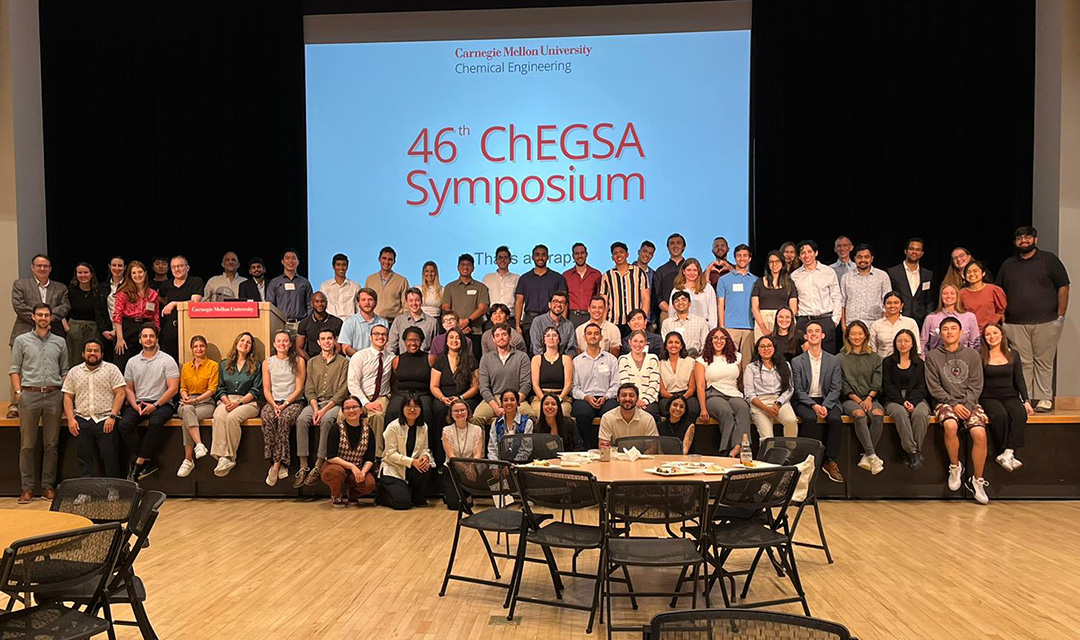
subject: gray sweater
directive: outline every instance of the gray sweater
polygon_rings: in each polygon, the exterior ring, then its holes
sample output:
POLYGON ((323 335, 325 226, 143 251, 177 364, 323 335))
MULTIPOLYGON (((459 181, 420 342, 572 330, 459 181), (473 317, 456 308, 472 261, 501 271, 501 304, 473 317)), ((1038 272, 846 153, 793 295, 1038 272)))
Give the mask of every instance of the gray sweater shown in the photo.
POLYGON ((952 405, 962 404, 970 409, 976 405, 981 394, 983 385, 983 372, 982 363, 978 352, 969 347, 961 346, 954 352, 948 352, 943 343, 927 353, 925 366, 927 387, 934 402, 952 405))
POLYGON ((497 350, 484 354, 479 364, 479 384, 481 396, 486 403, 496 399, 496 395, 507 389, 517 390, 523 397, 527 396, 532 390, 530 363, 529 358, 525 352, 512 349, 505 363, 501 359, 497 350))

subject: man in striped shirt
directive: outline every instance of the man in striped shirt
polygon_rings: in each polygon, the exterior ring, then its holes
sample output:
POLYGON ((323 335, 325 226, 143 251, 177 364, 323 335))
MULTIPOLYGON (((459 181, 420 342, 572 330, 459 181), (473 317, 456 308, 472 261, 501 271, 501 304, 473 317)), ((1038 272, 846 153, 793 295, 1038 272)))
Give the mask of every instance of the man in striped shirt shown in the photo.
POLYGON ((629 253, 627 245, 622 242, 616 242, 611 245, 612 260, 616 266, 604 274, 601 283, 601 294, 607 302, 609 321, 617 325, 624 337, 629 333, 628 316, 631 311, 638 308, 649 309, 650 294, 646 274, 638 267, 627 262, 629 253))

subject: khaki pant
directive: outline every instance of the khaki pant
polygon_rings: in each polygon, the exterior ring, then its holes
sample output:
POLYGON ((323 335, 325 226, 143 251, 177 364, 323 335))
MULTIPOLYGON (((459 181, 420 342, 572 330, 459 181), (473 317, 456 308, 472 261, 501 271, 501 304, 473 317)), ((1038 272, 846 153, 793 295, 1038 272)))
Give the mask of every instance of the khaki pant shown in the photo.
POLYGON ((202 420, 211 419, 214 415, 216 408, 215 404, 213 400, 208 400, 194 405, 180 405, 178 413, 182 423, 183 442, 184 446, 193 446, 195 442, 191 432, 192 429, 198 429, 202 420))
MULTIPOLYGON (((495 421, 495 412, 487 401, 481 401, 473 415, 471 422, 486 429, 495 421)), ((539 413, 532 403, 527 402, 519 404, 519 409, 520 413, 527 416, 535 422, 539 413)))
POLYGON ((37 473, 35 454, 39 430, 42 432, 44 449, 41 471, 41 488, 55 488, 56 482, 60 420, 62 412, 62 393, 58 390, 47 393, 25 390, 21 397, 20 426, 20 473, 22 490, 33 490, 37 473))
MULTIPOLYGON (((226 457, 235 460, 241 437, 241 426, 244 421, 252 419, 259 415, 259 409, 256 401, 236 408, 230 412, 226 410, 223 404, 219 404, 214 411, 212 419, 212 432, 211 455, 216 459, 226 457)), ((237 395, 231 395, 225 397, 232 402, 239 402, 243 396, 237 395)))
POLYGON ((755 323, 753 339, 755 344, 758 339, 764 335, 772 334, 775 324, 775 320, 778 310, 760 309, 759 312, 768 333, 762 333, 760 327, 755 323))
POLYGON ((1012 347, 1019 353, 1023 367, 1023 375, 1033 402, 1044 400, 1053 401, 1053 387, 1054 364, 1058 342, 1064 326, 1064 319, 1049 322, 1038 324, 1004 324, 1004 330, 1012 347))
MULTIPOLYGON (((774 420, 754 404, 750 403, 750 414, 758 433, 760 441, 774 436, 774 420)), ((786 403, 781 406, 777 419, 783 426, 783 437, 798 437, 797 417, 790 403, 786 403)), ((757 397, 763 404, 770 405, 777 401, 778 395, 772 394, 757 397)))
POLYGON ((367 416, 368 424, 374 433, 376 441, 376 457, 382 458, 384 449, 384 435, 386 412, 387 407, 389 403, 389 398, 384 396, 376 399, 372 401, 380 410, 367 412, 367 416))
POLYGON ((741 353, 742 357, 740 366, 744 369, 750 362, 752 357, 754 346, 753 330, 749 329, 739 329, 727 328, 728 333, 730 334, 736 346, 736 350, 741 353))

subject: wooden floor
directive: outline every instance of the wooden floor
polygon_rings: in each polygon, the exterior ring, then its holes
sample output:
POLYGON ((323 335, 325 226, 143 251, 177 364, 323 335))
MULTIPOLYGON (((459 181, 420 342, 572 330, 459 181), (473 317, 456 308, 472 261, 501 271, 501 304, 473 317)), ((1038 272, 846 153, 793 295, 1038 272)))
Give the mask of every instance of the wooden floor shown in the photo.
MULTIPOLYGON (((332 510, 328 501, 169 499, 137 567, 150 595, 146 608, 160 636, 168 640, 398 638, 522 640, 603 637, 607 629, 598 625, 592 637, 584 635, 587 614, 526 604, 520 606, 515 626, 504 626, 503 594, 490 588, 453 581, 445 598, 437 596, 452 536, 454 515, 439 505, 404 513, 368 506, 332 510)), ((996 502, 985 508, 970 502, 893 502, 825 502, 823 515, 836 563, 828 566, 821 552, 799 548, 797 555, 813 615, 845 623, 860 639, 1011 640, 1022 638, 1059 639, 1080 637, 1080 502, 996 502)), ((491 577, 478 538, 465 536, 456 570, 491 577)), ((768 597, 789 586, 768 570, 757 575, 750 599, 768 597)), ((551 582, 539 564, 528 567, 523 592, 549 595, 551 582)), ((617 621, 643 620, 666 608, 666 603, 643 601, 642 610, 634 613, 626 604, 616 609, 617 621)), ((567 578, 567 599, 589 597, 589 583, 567 578)), ((664 575, 653 584, 667 588, 674 576, 664 575)), ((118 633, 120 639, 140 637, 128 627, 118 633)), ((651 583, 633 573, 638 589, 651 583)), ((41 499, 27 509, 47 509, 41 499)), ((805 527, 799 538, 809 537, 812 527, 805 527)), ((797 604, 782 609, 797 614, 797 604)))

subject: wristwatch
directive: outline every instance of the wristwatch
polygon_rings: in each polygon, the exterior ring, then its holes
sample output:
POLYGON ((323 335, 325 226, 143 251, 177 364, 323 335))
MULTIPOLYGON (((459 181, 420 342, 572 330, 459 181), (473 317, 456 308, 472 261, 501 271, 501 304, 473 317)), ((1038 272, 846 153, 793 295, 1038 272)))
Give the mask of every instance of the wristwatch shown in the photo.
POLYGON ((121 418, 120 414, 112 413, 111 412, 107 417, 115 420, 119 420, 121 418))

